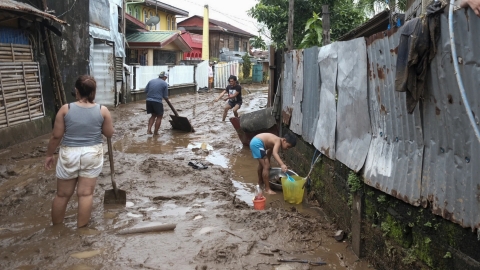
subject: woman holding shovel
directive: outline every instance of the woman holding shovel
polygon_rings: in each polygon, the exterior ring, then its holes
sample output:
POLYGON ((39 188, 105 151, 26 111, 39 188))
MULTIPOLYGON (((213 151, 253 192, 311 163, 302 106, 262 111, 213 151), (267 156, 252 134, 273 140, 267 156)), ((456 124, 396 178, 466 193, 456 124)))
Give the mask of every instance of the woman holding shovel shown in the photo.
POLYGON ((46 159, 44 165, 47 170, 51 169, 54 164, 54 152, 61 143, 56 167, 57 187, 57 192, 52 204, 52 224, 58 224, 63 223, 68 202, 76 188, 78 199, 78 206, 77 227, 83 227, 87 225, 90 219, 93 201, 93 194, 98 176, 102 170, 103 164, 103 141, 102 134, 108 138, 112 137, 114 130, 111 116, 109 111, 106 107, 94 102, 96 91, 96 82, 93 77, 85 75, 76 79, 75 88, 76 102, 63 105, 57 113, 53 130, 48 146, 46 159))

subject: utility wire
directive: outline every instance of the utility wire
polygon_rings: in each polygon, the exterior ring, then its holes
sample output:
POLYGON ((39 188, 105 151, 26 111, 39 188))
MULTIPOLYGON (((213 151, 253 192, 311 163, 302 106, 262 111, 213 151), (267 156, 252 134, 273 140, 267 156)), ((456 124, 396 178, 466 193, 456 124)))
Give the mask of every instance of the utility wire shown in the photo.
POLYGON ((70 8, 66 11, 60 15, 57 16, 57 18, 59 18, 72 10, 75 5, 77 0, 74 0, 74 2, 70 8))

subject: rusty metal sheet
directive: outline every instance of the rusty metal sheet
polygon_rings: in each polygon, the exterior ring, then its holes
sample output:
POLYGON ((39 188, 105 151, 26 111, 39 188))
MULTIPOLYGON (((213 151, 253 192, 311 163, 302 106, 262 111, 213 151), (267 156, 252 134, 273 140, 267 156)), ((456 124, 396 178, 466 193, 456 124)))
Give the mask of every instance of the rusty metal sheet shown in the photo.
POLYGON ((282 103, 282 121, 284 124, 289 125, 292 111, 293 107, 293 99, 294 91, 293 86, 292 59, 292 51, 285 53, 285 60, 283 73, 282 90, 282 97, 281 95, 282 103))
POLYGON ((293 85, 294 94, 293 97, 293 110, 290 125, 290 130, 298 135, 302 135, 302 126, 303 118, 302 111, 303 89, 303 50, 296 50, 292 52, 292 63, 293 85))
POLYGON ((319 67, 317 62, 318 52, 318 47, 315 46, 304 50, 304 71, 303 84, 304 88, 303 92, 302 111, 303 116, 302 129, 302 136, 305 141, 313 145, 318 120, 320 97, 320 80, 319 67))
POLYGON ((363 167, 367 155, 371 140, 371 131, 368 107, 367 72, 367 64, 366 43, 364 38, 358 38, 353 40, 342 42, 337 42, 338 66, 337 90, 338 94, 337 108, 336 159, 343 163, 349 168, 357 172, 363 167))
POLYGON ((337 72, 338 61, 337 50, 337 43, 334 43, 320 48, 317 59, 321 84, 320 97, 320 101, 318 105, 319 117, 316 125, 315 136, 313 144, 321 153, 334 160, 336 159, 335 150, 336 111, 336 94, 337 72))
POLYGON ((57 18, 57 17, 48 13, 42 11, 26 3, 23 3, 12 0, 1 0, 0 3, 0 10, 9 10, 22 13, 31 14, 32 14, 39 17, 57 22, 62 24, 66 24, 66 22, 57 18))
MULTIPOLYGON (((423 105, 423 122, 425 133, 425 146, 422 185, 422 205, 431 207, 433 213, 459 224, 466 228, 480 228, 480 145, 470 124, 454 73, 449 36, 447 13, 441 16, 441 39, 437 47, 438 51, 430 66, 430 75, 427 82, 428 87, 423 105)), ((466 10, 460 10, 454 13, 454 27, 455 39, 460 71, 467 97, 478 124, 480 112, 480 93, 478 89, 480 82, 479 70, 480 62, 480 51, 477 46, 480 42, 480 21, 471 9, 466 10)))
POLYGON ((365 183, 415 206, 420 204, 421 179, 423 151, 423 137, 419 106, 415 110, 413 114, 408 114, 406 107, 406 94, 395 91, 394 85, 395 80, 397 53, 400 33, 395 30, 391 30, 373 35, 367 39, 369 104, 372 133, 372 139, 365 165, 364 175, 365 183))

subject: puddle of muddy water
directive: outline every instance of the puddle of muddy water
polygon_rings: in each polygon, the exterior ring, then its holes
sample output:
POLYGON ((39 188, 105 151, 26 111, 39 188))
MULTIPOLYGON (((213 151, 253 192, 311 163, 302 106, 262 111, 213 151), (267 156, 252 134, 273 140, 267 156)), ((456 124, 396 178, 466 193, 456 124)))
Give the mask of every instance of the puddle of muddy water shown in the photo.
POLYGON ((176 216, 185 216, 187 212, 192 208, 190 207, 185 207, 179 206, 173 203, 168 202, 164 204, 163 204, 161 208, 157 211, 152 211, 151 214, 152 217, 157 217, 176 216))

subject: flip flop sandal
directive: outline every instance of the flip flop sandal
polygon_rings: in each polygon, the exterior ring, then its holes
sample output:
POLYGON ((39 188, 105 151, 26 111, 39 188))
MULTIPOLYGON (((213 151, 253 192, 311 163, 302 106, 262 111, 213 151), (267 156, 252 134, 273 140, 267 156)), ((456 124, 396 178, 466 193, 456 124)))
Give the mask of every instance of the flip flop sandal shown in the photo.
POLYGON ((195 163, 191 162, 190 162, 187 164, 195 169, 198 169, 198 167, 195 163))
POLYGON ((207 169, 209 167, 200 162, 197 162, 196 165, 197 165, 197 169, 201 169, 199 170, 203 169, 207 169))

